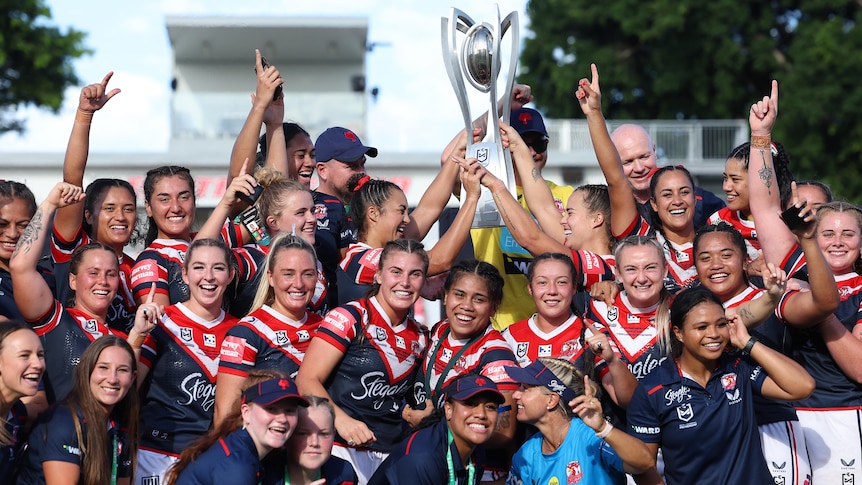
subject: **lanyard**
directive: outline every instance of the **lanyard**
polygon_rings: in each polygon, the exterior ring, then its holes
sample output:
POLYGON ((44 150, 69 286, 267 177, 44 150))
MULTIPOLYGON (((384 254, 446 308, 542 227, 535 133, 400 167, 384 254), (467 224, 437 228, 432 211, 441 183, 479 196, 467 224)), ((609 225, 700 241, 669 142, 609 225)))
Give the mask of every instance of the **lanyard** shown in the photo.
POLYGON ((112 457, 111 478, 110 485, 116 485, 117 483, 118 460, 119 448, 118 434, 117 430, 114 430, 112 438, 112 457))
MULTIPOLYGON (((452 455, 452 451, 453 437, 450 429, 447 427, 448 444, 446 457, 449 477, 449 485, 456 485, 457 483, 452 455)), ((472 460, 468 460, 468 464, 466 468, 468 474, 467 485, 473 485, 475 477, 475 467, 472 460)))
POLYGON ((437 354, 450 332, 450 326, 447 326, 431 353, 428 356, 428 363, 426 367, 424 379, 425 388, 429 398, 433 398, 436 407, 436 401, 445 380, 449 373, 467 349, 481 337, 485 332, 481 332, 474 336, 451 357, 445 367, 432 391, 430 385, 433 368, 437 354))
MULTIPOLYGON (((287 465, 288 464, 285 464, 284 471, 284 485, 290 485, 291 483, 289 473, 289 469, 287 465)), ((320 480, 321 478, 321 472, 322 471, 318 470, 315 480, 320 480)))

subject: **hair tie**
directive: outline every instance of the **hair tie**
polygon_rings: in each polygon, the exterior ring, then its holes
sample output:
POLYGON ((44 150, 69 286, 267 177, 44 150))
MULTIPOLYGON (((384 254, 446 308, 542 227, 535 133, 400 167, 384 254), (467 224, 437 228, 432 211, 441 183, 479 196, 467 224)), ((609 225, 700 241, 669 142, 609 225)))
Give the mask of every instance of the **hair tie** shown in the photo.
POLYGON ((353 190, 354 192, 358 192, 371 178, 369 175, 365 175, 365 176, 359 179, 354 189, 353 190))
POLYGON ((773 157, 775 157, 778 155, 778 151, 777 146, 775 143, 776 142, 770 142, 770 150, 773 157))

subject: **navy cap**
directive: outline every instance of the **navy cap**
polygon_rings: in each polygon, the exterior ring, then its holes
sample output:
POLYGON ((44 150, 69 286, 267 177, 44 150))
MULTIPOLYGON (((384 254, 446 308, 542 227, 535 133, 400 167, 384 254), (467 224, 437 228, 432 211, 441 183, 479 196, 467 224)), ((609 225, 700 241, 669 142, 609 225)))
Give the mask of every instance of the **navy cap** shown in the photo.
POLYGON ((352 131, 342 127, 332 127, 324 131, 317 139, 315 143, 315 157, 318 162, 327 162, 331 160, 336 160, 348 163, 354 162, 360 159, 363 155, 367 155, 371 157, 377 157, 378 151, 376 148, 363 145, 358 136, 352 131))
POLYGON ((491 380, 485 377, 471 374, 459 377, 444 389, 446 399, 452 399, 460 401, 465 401, 480 393, 489 393, 493 395, 495 404, 502 405, 505 401, 504 396, 500 393, 495 383, 491 380))
POLYGON ((505 370, 512 379, 520 383, 543 386, 560 396, 566 404, 577 397, 576 393, 564 384, 562 380, 557 376, 541 362, 536 360, 528 366, 523 368, 506 366, 505 370))
POLYGON ((299 405, 305 407, 309 406, 308 401, 299 393, 295 384, 291 379, 285 378, 274 378, 259 383, 245 390, 242 395, 241 403, 253 403, 264 406, 270 405, 278 401, 285 399, 296 399, 299 405))
POLYGON ((514 127, 520 135, 530 132, 538 133, 547 139, 548 135, 541 113, 531 108, 521 108, 512 112, 510 116, 510 126, 514 127))

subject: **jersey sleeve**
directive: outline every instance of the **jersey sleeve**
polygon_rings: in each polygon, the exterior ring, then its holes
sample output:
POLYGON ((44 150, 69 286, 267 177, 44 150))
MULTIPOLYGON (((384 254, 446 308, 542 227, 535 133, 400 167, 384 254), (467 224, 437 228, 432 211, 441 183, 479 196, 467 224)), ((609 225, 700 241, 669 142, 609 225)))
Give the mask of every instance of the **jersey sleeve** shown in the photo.
POLYGON ((144 251, 139 256, 132 270, 130 278, 130 282, 134 297, 138 301, 146 297, 150 290, 153 282, 156 282, 156 293, 160 295, 168 296, 169 292, 167 262, 163 255, 155 251, 144 251))
POLYGON ((743 360, 740 364, 741 372, 745 372, 751 384, 754 394, 760 395, 764 381, 767 377, 767 373, 762 367, 752 360, 743 360))
POLYGON ((360 321, 356 310, 346 306, 342 306, 334 309, 326 315, 318 328, 315 338, 321 338, 338 349, 342 352, 346 351, 350 343, 360 333, 360 321))
POLYGON ((257 335, 248 325, 245 319, 228 331, 225 338, 222 343, 219 360, 219 373, 223 373, 230 374, 245 378, 255 366, 259 346, 255 345, 257 339, 257 335))
POLYGON ((228 219, 223 225, 220 232, 220 235, 222 239, 229 248, 238 248, 243 246, 242 224, 228 219))
POLYGON ((577 269, 580 276, 579 284, 581 289, 588 290, 595 283, 602 281, 614 281, 615 277, 614 270, 603 258, 589 251, 583 250, 572 250, 572 259, 577 269))
POLYGON ((646 219, 638 213, 635 216, 626 229, 621 234, 614 234, 614 237, 618 239, 622 239, 626 237, 635 235, 640 236, 647 236, 654 232, 653 231, 652 227, 646 219))
POLYGON ((258 265, 257 260, 251 252, 256 250, 247 246, 230 249, 237 265, 236 281, 242 286, 249 284, 253 281, 257 272, 261 269, 258 265))
POLYGON ((70 240, 65 240, 57 231, 55 226, 52 230, 51 241, 51 255, 54 263, 66 263, 70 261, 73 252, 80 246, 84 244, 84 236, 83 227, 79 227, 75 234, 70 240))
POLYGON ((349 276, 354 283, 362 285, 370 285, 374 283, 374 277, 377 271, 382 248, 376 248, 349 254, 340 263, 341 269, 349 276))
POLYGON ((646 443, 661 443, 662 432, 660 418, 651 400, 651 395, 663 388, 663 386, 656 386, 652 389, 646 389, 642 380, 636 388, 627 409, 627 415, 628 433, 646 443))
POLYGON ((83 459, 83 451, 76 434, 74 421, 68 408, 60 407, 53 412, 48 421, 42 422, 31 432, 30 447, 38 447, 40 459, 44 462, 49 461, 57 461, 69 463, 80 466, 83 459))

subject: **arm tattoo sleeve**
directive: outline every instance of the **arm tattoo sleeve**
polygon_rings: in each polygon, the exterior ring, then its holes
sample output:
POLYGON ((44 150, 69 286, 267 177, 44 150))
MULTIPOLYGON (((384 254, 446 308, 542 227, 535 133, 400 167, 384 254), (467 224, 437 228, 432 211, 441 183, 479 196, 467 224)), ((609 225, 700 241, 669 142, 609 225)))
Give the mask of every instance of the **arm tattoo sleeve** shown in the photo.
POLYGON ((36 212, 28 225, 25 229, 18 242, 12 256, 14 258, 19 252, 28 253, 37 241, 43 225, 43 213, 40 207, 36 212))

